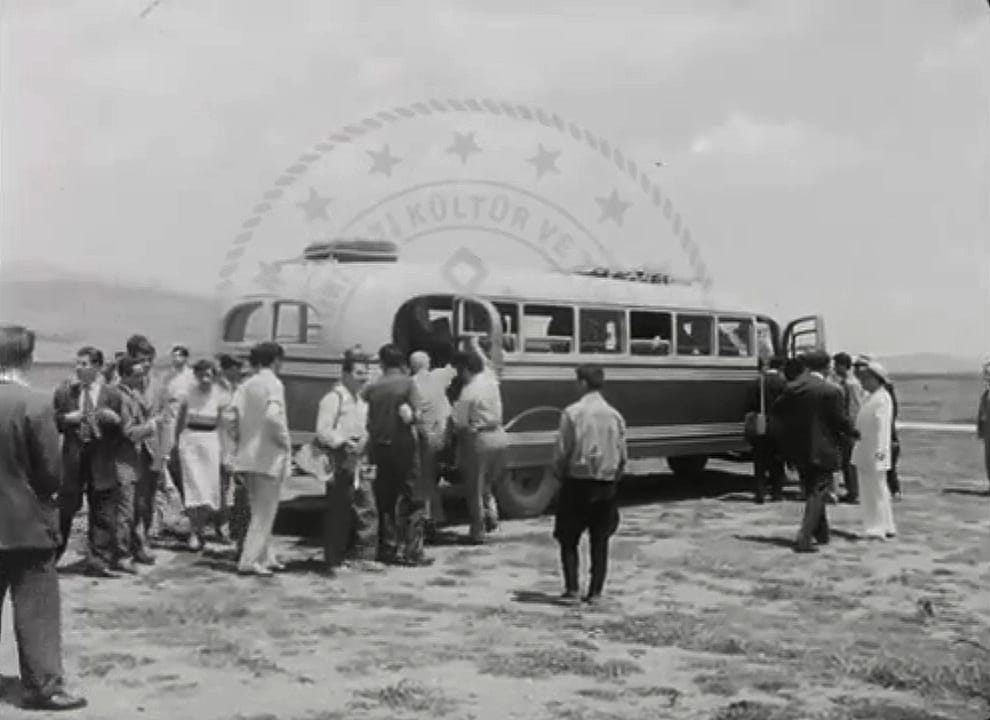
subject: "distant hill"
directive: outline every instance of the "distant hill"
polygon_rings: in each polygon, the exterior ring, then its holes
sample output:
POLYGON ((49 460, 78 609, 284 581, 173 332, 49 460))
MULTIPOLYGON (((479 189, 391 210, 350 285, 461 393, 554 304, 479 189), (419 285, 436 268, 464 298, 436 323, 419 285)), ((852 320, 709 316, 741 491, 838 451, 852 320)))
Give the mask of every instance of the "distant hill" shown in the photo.
POLYGON ((174 341, 187 343, 194 354, 211 352, 217 324, 217 307, 211 298, 153 288, 121 285, 95 278, 59 277, 46 279, 9 272, 6 267, 0 286, 0 320, 26 325, 35 330, 38 336, 36 359, 41 362, 67 360, 82 344, 93 344, 108 353, 124 349, 124 343, 131 334, 139 332, 148 336, 162 355, 174 341))
POLYGON ((888 371, 895 375, 975 375, 979 373, 981 364, 981 358, 969 358, 937 353, 915 353, 902 355, 888 356, 881 358, 888 371))

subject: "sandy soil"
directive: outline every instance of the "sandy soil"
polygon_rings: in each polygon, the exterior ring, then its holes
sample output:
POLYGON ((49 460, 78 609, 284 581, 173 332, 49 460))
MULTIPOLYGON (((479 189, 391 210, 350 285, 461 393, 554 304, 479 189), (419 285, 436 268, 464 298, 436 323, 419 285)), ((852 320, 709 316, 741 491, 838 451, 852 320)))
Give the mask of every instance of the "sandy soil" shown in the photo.
MULTIPOLYGON (((89 698, 91 707, 72 716, 81 720, 119 718, 226 720, 372 718, 464 718, 600 720, 638 717, 719 720, 985 720, 990 700, 990 544, 986 535, 990 501, 973 463, 947 459, 976 455, 969 438, 916 439, 905 461, 905 499, 895 507, 901 536, 894 542, 857 542, 857 508, 841 506, 829 509, 837 536, 821 554, 799 557, 788 548, 802 507, 795 501, 757 506, 744 491, 746 477, 712 471, 703 487, 678 487, 669 476, 633 483, 623 492, 623 523, 613 544, 607 603, 599 609, 563 608, 552 601, 561 589, 549 518, 505 523, 490 546, 474 548, 451 544, 434 548, 435 567, 374 572, 343 571, 333 580, 311 573, 318 549, 293 537, 279 538, 291 571, 269 580, 238 577, 228 554, 219 548, 198 556, 179 550, 159 550, 159 564, 137 578, 96 581, 68 573, 63 576, 66 659, 71 685, 89 698)), ((16 662, 5 610, 0 718, 37 717, 17 710, 16 662)))

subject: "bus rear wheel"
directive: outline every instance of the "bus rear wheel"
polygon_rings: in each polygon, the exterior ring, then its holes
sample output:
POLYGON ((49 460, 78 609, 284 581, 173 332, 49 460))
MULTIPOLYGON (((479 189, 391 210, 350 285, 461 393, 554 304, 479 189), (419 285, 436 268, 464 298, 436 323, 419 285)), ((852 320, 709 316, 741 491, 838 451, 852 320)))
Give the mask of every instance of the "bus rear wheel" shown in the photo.
POLYGON ((673 473, 679 477, 697 477, 702 473, 708 461, 708 457, 703 455, 691 455, 689 456, 675 456, 666 458, 667 463, 673 473))
POLYGON ((526 467, 507 470, 495 489, 495 493, 501 516, 507 519, 538 517, 546 512, 556 495, 559 483, 547 467, 526 467))

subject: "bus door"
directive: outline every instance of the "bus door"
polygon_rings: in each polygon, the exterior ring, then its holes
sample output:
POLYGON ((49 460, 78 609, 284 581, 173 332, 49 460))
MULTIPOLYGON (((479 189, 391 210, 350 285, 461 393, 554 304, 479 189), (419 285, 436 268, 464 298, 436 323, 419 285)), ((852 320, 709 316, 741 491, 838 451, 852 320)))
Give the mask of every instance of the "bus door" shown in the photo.
POLYGON ((465 296, 455 296, 453 305, 454 311, 454 326, 458 347, 462 346, 468 339, 474 337, 485 340, 481 343, 496 372, 500 376, 503 366, 504 358, 502 317, 493 304, 481 298, 465 296))
POLYGON ((785 328, 782 335, 782 350, 786 357, 794 357, 803 352, 814 350, 826 350, 825 330, 823 317, 819 315, 800 317, 790 322, 785 328))

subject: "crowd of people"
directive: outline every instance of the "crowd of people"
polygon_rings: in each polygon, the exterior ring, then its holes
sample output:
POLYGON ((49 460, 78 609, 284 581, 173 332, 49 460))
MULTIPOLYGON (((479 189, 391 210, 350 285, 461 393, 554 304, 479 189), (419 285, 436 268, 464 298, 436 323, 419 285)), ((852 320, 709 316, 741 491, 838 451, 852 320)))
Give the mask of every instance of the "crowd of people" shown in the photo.
MULTIPOLYGON (((138 566, 155 564, 154 541, 180 511, 188 525, 188 550, 200 553, 210 533, 221 544, 236 545, 237 570, 246 575, 268 577, 284 569, 271 540, 283 483, 296 466, 325 482, 323 571, 331 576, 343 563, 380 570, 383 564, 418 567, 433 564, 425 549, 444 517, 438 486, 441 465, 456 466, 465 487, 469 520, 468 543, 481 544, 499 527, 494 488, 504 469, 507 446, 499 381, 478 338, 467 341, 442 368, 423 350, 406 356, 398 346, 386 343, 373 357, 357 346, 344 353, 341 375, 320 400, 312 439, 294 451, 288 426, 285 389, 278 376, 284 353, 279 344, 264 341, 251 348, 247 367, 229 354, 190 363, 188 347, 172 346, 169 372, 160 377, 152 372, 157 350, 144 335, 133 335, 110 363, 96 347, 84 346, 76 355, 75 375, 50 394, 29 388, 25 377, 34 352, 34 333, 20 326, 2 326, 0 336, 0 598, 11 591, 27 707, 62 711, 86 705, 63 689, 57 564, 67 549, 75 518, 85 498, 89 516, 84 571, 95 578, 138 573, 138 566)), ((844 502, 862 505, 863 536, 885 540, 896 535, 891 499, 901 494, 897 477, 896 396, 888 373, 876 358, 815 350, 789 361, 770 359, 755 385, 745 426, 754 452, 757 502, 781 499, 787 465, 799 474, 806 507, 794 549, 811 553, 831 540, 826 505, 837 500, 837 475, 845 486, 844 502)), ((604 398, 605 372, 597 365, 576 367, 577 400, 563 410, 549 468, 560 483, 553 535, 559 546, 566 602, 598 603, 605 589, 609 541, 620 524, 616 490, 628 461, 625 420, 604 398), (589 533, 591 565, 587 593, 579 595, 578 544, 589 533)), ((990 364, 978 422, 982 438, 990 435, 990 364)))
POLYGON ((772 501, 782 500, 786 465, 797 469, 806 505, 804 519, 795 544, 799 552, 813 552, 831 538, 825 505, 839 501, 862 506, 863 537, 883 540, 897 536, 891 500, 902 496, 896 466, 899 455, 899 441, 896 429, 897 403, 892 382, 884 366, 875 358, 862 354, 855 359, 843 352, 832 357, 817 349, 786 361, 780 358, 770 359, 767 369, 761 373, 750 399, 746 430, 753 448, 756 502, 763 503, 769 486, 772 501), (839 499, 837 489, 839 476, 844 484, 845 494, 839 499))

